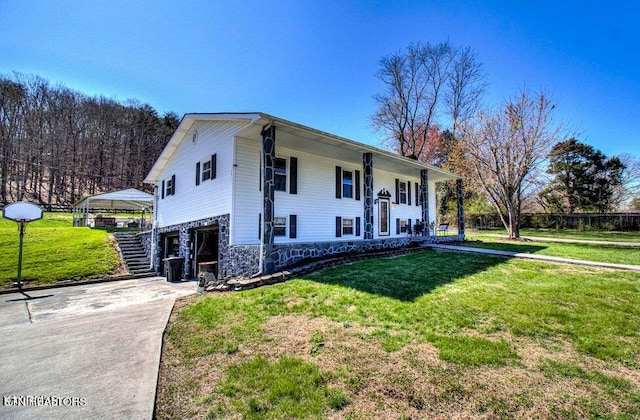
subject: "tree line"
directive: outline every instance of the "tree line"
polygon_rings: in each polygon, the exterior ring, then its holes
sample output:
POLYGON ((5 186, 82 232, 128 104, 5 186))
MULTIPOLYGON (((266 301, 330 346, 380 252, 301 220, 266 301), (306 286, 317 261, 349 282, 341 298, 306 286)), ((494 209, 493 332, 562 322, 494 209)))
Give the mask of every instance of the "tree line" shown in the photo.
MULTIPOLYGON (((384 90, 373 97, 377 108, 371 117, 373 126, 384 135, 387 145, 402 155, 445 168, 464 177, 466 205, 495 211, 512 238, 518 238, 522 209, 566 213, 598 211, 603 213, 637 205, 640 194, 640 160, 629 154, 608 158, 601 152, 579 141, 554 119, 555 105, 544 91, 533 93, 523 89, 505 100, 500 107, 490 107, 482 102, 487 87, 485 70, 471 47, 454 47, 448 41, 436 44, 416 43, 382 58, 376 77, 383 82, 384 90)), ((455 192, 451 182, 439 186, 440 213, 446 213, 455 201, 455 192)))
POLYGON ((131 100, 122 102, 102 96, 90 97, 61 85, 52 86, 48 81, 36 76, 15 73, 11 75, 0 75, 0 203, 5 204, 26 199, 48 208, 68 207, 86 195, 127 188, 146 189, 143 180, 179 123, 179 116, 173 112, 161 115, 150 105, 131 100))

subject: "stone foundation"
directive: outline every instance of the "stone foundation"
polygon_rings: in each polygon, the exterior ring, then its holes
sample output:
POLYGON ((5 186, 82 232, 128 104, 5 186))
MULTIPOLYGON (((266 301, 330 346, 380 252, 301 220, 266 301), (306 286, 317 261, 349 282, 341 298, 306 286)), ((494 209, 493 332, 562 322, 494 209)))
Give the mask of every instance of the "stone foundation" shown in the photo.
POLYGON ((155 237, 152 239, 155 243, 154 255, 152 257, 153 265, 157 272, 161 264, 161 252, 160 241, 162 236, 166 234, 177 234, 179 238, 179 257, 184 258, 183 273, 183 277, 188 277, 191 270, 191 234, 193 229, 204 227, 218 226, 219 248, 218 250, 219 254, 218 259, 219 267, 226 267, 229 263, 229 214, 212 217, 175 225, 168 226, 155 229, 155 237))
MULTIPOLYGON (((153 239, 151 231, 139 234, 146 252, 150 256, 152 240, 156 244, 152 258, 155 269, 159 271, 161 260, 160 238, 165 234, 179 234, 179 256, 185 259, 183 276, 187 277, 191 270, 191 260, 190 255, 192 230, 207 226, 218 225, 219 245, 218 268, 218 278, 224 280, 239 277, 250 277, 258 273, 260 261, 260 245, 229 245, 229 214, 156 229, 153 239)), ((337 241, 306 243, 276 244, 264 248, 269 251, 268 259, 273 262, 273 271, 280 271, 307 262, 343 255, 355 254, 397 249, 408 247, 413 243, 446 242, 464 240, 463 235, 412 237, 406 236, 398 238, 378 239, 350 241, 337 241)))

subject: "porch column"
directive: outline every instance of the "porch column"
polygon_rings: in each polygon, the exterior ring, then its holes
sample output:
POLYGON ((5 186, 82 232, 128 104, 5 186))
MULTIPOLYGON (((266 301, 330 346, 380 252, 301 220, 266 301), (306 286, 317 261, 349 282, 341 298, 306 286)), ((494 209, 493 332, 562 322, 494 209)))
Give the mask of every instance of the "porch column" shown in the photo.
POLYGON ((464 199, 463 184, 461 179, 457 179, 456 182, 457 209, 458 221, 458 235, 462 236, 462 239, 464 239, 465 229, 464 206, 463 199, 464 199))
POLYGON ((274 216, 274 193, 275 189, 274 178, 276 131, 274 125, 264 127, 261 133, 262 137, 263 187, 263 225, 262 240, 265 248, 262 250, 263 266, 263 270, 266 274, 274 272, 275 265, 271 256, 274 240, 273 230, 274 216))
POLYGON ((364 153, 363 156, 364 191, 364 240, 373 239, 374 225, 374 210, 373 173, 373 157, 372 153, 364 153))
POLYGON ((423 169, 420 174, 421 176, 421 188, 420 195, 422 215, 423 225, 423 236, 430 236, 429 223, 430 223, 429 214, 429 206, 428 173, 428 169, 423 169))

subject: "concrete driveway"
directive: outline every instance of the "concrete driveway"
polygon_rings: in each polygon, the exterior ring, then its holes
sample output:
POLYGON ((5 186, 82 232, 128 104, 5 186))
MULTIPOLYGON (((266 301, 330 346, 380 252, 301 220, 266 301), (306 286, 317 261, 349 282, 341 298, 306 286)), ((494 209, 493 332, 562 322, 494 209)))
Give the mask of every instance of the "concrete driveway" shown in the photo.
POLYGON ((169 283, 163 278, 149 278, 27 292, 28 297, 18 293, 0 295, 0 415, 1 419, 72 419, 105 418, 152 419, 162 335, 176 297, 196 293, 196 282, 169 283))

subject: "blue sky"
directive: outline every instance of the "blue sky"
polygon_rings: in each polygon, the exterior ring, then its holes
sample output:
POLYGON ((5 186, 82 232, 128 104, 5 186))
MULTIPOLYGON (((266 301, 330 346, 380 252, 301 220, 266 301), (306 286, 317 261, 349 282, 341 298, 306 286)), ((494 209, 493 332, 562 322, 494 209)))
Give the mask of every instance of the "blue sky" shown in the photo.
POLYGON ((384 88, 374 76, 380 58, 417 41, 436 43, 448 40, 454 45, 472 47, 487 70, 489 86, 485 101, 488 106, 497 106, 521 88, 549 93, 557 106, 556 117, 578 133, 580 138, 610 155, 625 153, 640 155, 640 1, 348 1, 232 1, 93 0, 65 1, 0 0, 0 74, 8 75, 13 71, 36 75, 90 95, 102 95, 123 101, 133 97, 154 107, 161 113, 260 111, 372 145, 379 145, 380 136, 372 131, 369 116, 375 111, 372 96, 384 88))

